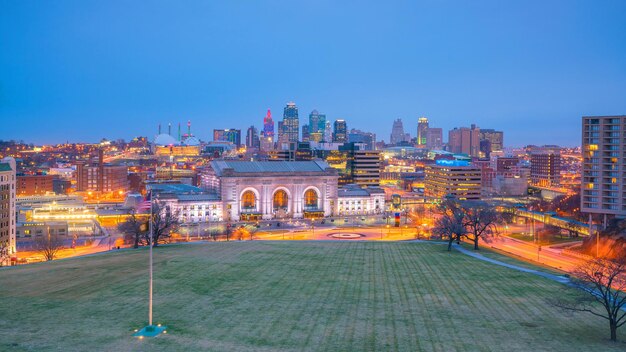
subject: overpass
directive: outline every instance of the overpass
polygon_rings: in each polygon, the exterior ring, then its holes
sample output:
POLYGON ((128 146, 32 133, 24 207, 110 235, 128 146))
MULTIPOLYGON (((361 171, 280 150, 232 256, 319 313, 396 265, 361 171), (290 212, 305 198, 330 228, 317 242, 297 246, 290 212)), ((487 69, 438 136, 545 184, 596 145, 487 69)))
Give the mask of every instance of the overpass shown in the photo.
MULTIPOLYGON (((510 213, 514 215, 534 220, 563 229, 570 231, 570 233, 575 233, 579 235, 588 236, 590 235, 589 230, 589 225, 575 220, 555 216, 549 213, 546 213, 531 211, 524 209, 512 207, 501 207, 501 211, 505 213, 510 213)), ((595 231, 595 225, 593 229, 595 231)))

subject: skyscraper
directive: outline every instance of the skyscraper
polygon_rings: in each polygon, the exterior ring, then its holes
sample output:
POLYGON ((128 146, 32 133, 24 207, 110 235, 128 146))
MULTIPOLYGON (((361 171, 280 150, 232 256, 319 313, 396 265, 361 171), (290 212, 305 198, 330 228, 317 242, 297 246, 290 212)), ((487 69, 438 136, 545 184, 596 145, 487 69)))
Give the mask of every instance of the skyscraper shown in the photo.
POLYGON ((395 145, 405 141, 406 136, 404 131, 403 124, 401 119, 398 119, 393 122, 392 130, 390 138, 390 144, 395 145))
POLYGON ((535 185, 545 187, 558 186, 560 182, 560 169, 561 165, 560 150, 546 149, 544 150, 537 150, 531 151, 530 160, 530 173, 531 183, 535 185))
POLYGON ((306 124, 305 123, 302 127, 301 137, 303 142, 309 142, 310 140, 310 135, 309 128, 310 130, 310 125, 306 124))
POLYGON ((213 134, 213 141, 227 141, 235 144, 238 149, 241 145, 241 130, 237 129, 214 129, 213 134))
POLYGON ((289 102, 284 109, 282 128, 282 140, 279 140, 280 143, 298 142, 299 138, 299 133, 300 125, 299 127, 298 109, 294 102, 289 102))
POLYGON ((333 142, 342 143, 346 142, 347 140, 347 125, 345 121, 346 120, 339 119, 334 122, 333 142))
POLYGON ((320 114, 317 110, 313 110, 309 115, 309 141, 320 142, 324 140, 324 134, 326 123, 326 115, 320 114))
POLYGON ((479 137, 481 141, 485 140, 489 141, 490 148, 489 152, 498 151, 503 151, 503 131, 497 131, 493 129, 480 129, 479 137))
POLYGON ((449 131, 448 147, 450 152, 458 154, 466 154, 473 157, 478 157, 480 149, 480 139, 479 137, 480 129, 472 123, 471 128, 464 127, 456 128, 449 131))
POLYGON ((325 123, 324 134, 324 141, 327 142, 331 142, 332 140, 332 129, 330 121, 327 120, 325 123))
POLYGON ((427 143, 427 133, 429 126, 428 119, 425 117, 421 117, 418 119, 417 132, 417 145, 426 145, 427 143))
POLYGON ((272 118, 270 109, 268 109, 267 112, 266 116, 264 117, 263 126, 262 136, 265 137, 269 137, 273 139, 274 135, 274 123, 272 118))
POLYGON ((254 126, 250 126, 247 130, 246 137, 246 147, 249 148, 260 148, 260 141, 259 136, 257 130, 254 126))

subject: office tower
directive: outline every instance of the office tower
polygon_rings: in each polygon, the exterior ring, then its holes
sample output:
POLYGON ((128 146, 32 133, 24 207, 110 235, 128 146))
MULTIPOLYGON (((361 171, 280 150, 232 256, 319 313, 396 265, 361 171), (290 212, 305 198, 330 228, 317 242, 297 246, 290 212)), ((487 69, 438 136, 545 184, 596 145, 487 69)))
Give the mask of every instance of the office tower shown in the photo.
POLYGON ((332 142, 332 130, 330 121, 326 120, 325 124, 324 135, 324 141, 327 142, 332 142))
POLYGON ((270 109, 268 109, 263 121, 263 126, 262 137, 268 137, 273 139, 274 135, 274 123, 272 118, 270 109))
POLYGON ((313 110, 309 115, 309 140, 313 142, 320 142, 324 141, 324 135, 326 124, 326 115, 320 114, 317 110, 313 110))
POLYGON ((299 133, 300 125, 299 127, 298 109, 294 102, 290 102, 285 106, 284 110, 282 128, 282 140, 279 140, 280 143, 298 142, 299 138, 299 133))
POLYGON ((480 140, 479 136, 480 130, 476 125, 472 124, 470 128, 465 127, 455 128, 449 131, 448 147, 450 152, 457 154, 466 154, 473 157, 479 157, 480 140))
POLYGON ((626 216, 626 175, 626 170, 624 166, 624 153, 626 153, 626 114, 617 116, 586 116, 582 118, 582 145, 583 159, 582 176, 581 211, 585 213, 604 215, 605 223, 607 216, 616 216, 621 218, 626 216))
POLYGON ((559 186, 560 178, 560 173, 561 163, 559 150, 542 148, 538 149, 532 150, 530 154, 530 178, 533 185, 544 187, 559 186))
POLYGON ((440 199, 450 196, 460 200, 477 200, 481 198, 481 171, 480 167, 472 166, 467 162, 447 160, 438 160, 436 164, 426 166, 425 171, 425 179, 424 188, 425 196, 430 199, 440 199))
POLYGON ((340 119, 335 121, 334 124, 333 142, 339 143, 343 143, 347 141, 347 125, 345 121, 345 120, 340 119))
POLYGON ((503 131, 497 131, 493 129, 480 129, 479 136, 480 141, 488 140, 490 147, 489 152, 499 151, 503 151, 503 131))
POLYGON ((371 150, 361 150, 353 143, 346 143, 338 148, 339 154, 343 154, 346 159, 346 164, 345 171, 340 173, 339 184, 356 184, 363 187, 375 187, 379 186, 380 180, 380 152, 371 150))
POLYGON ((225 141, 233 143, 238 149, 241 145, 241 130, 237 129, 213 129, 213 141, 225 141))
POLYGON ((16 163, 14 159, 9 157, 0 160, 0 266, 11 265, 11 258, 15 257, 16 249, 16 211, 15 207, 16 195, 15 191, 16 185, 16 163))
POLYGON ((425 117, 421 117, 418 119, 417 130, 417 145, 427 145, 427 135, 429 127, 428 119, 425 117))
POLYGON ((443 146, 442 128, 431 128, 429 127, 426 132, 426 145, 428 149, 441 149, 443 146))
POLYGON ((303 142, 309 142, 310 138, 310 134, 309 129, 310 128, 308 124, 306 124, 302 126, 302 136, 301 138, 303 142))
POLYGON ((286 141, 285 133, 283 123, 284 123, 282 120, 277 122, 277 136, 276 141, 277 143, 281 143, 281 141, 286 141))
POLYGON ((392 145, 396 145, 406 141, 406 135, 404 131, 403 124, 401 119, 398 119, 393 122, 392 130, 390 138, 390 144, 392 145))
POLYGON ((362 130, 352 129, 348 135, 348 143, 359 143, 364 145, 364 150, 372 150, 376 149, 375 146, 376 140, 376 136, 374 133, 361 131, 362 130))
POLYGON ((257 130, 254 126, 250 126, 247 130, 246 137, 246 147, 249 148, 260 148, 260 141, 257 130))

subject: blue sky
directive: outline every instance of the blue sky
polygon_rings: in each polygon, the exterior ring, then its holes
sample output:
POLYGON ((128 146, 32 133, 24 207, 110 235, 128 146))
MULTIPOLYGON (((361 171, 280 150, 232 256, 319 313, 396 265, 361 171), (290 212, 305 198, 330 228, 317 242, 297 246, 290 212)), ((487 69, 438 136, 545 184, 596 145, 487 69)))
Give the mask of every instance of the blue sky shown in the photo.
POLYGON ((272 109, 275 120, 282 118, 282 109, 289 100, 299 105, 301 122, 316 108, 330 119, 347 119, 348 127, 369 130, 388 141, 393 119, 402 117, 406 129, 414 136, 418 116, 427 116, 434 127, 450 128, 475 123, 482 127, 504 130, 506 145, 545 144, 579 145, 582 115, 626 114, 626 1, 325 1, 36 1, 0 0, 0 139, 22 139, 29 142, 98 141, 101 137, 128 139, 138 135, 154 136, 159 122, 165 125, 191 120, 194 133, 208 141, 214 128, 246 128, 252 124, 260 128, 266 109, 272 109))

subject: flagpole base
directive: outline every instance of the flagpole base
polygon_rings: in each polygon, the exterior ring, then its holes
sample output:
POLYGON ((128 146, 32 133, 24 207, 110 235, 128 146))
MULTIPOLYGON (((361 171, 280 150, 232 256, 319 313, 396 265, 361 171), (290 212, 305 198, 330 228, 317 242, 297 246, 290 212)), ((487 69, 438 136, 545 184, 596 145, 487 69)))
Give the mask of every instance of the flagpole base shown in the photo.
POLYGON ((139 330, 138 330, 131 336, 137 337, 141 339, 145 337, 155 337, 161 334, 167 334, 167 327, 160 324, 156 325, 148 325, 139 330))

